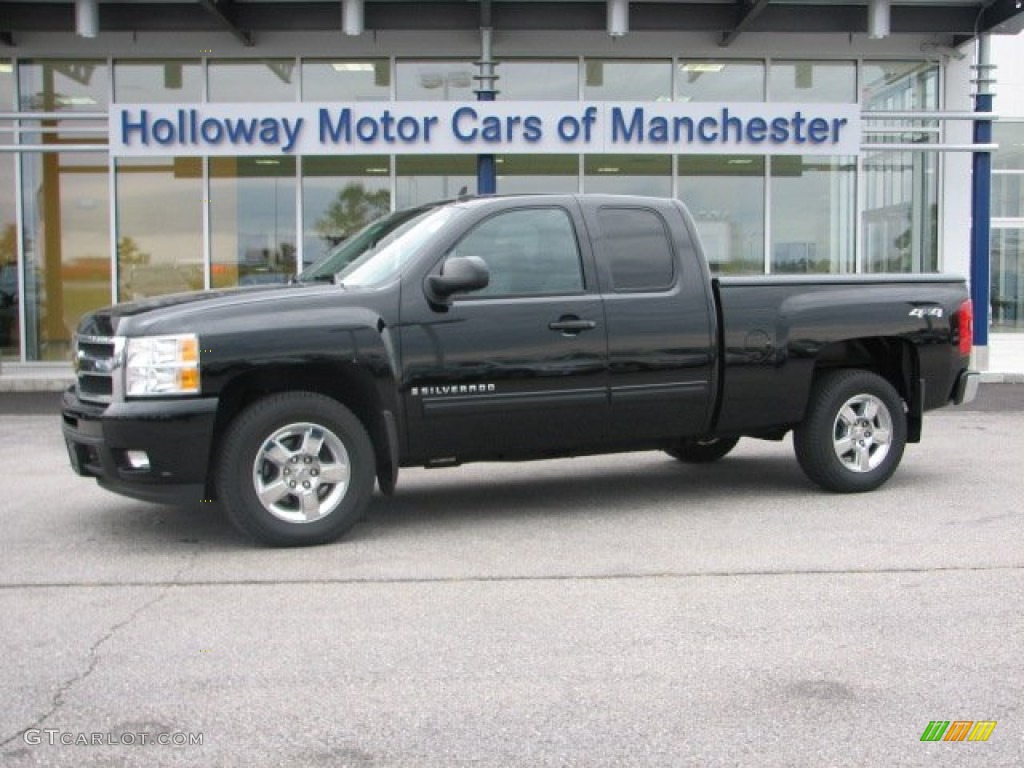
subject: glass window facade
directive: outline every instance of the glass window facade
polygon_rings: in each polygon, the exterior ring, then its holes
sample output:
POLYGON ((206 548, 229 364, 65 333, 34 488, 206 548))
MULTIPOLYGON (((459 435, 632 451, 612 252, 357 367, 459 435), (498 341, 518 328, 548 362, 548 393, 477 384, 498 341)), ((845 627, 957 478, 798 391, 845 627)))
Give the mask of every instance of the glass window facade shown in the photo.
POLYGON ((184 60, 171 59, 162 61, 147 60, 143 61, 122 60, 115 62, 113 71, 114 101, 120 103, 177 103, 200 102, 203 97, 203 73, 200 60, 184 60))
POLYGON ((329 250, 345 240, 371 221, 391 211, 390 171, 391 164, 389 156, 309 156, 301 158, 303 199, 303 266, 314 264, 326 256, 329 250))
POLYGON ((294 157, 269 158, 231 157, 210 159, 211 284, 214 288, 286 282, 297 271, 296 195, 296 161, 294 157))
POLYGON ((399 100, 430 101, 475 101, 473 91, 476 68, 471 60, 458 61, 442 60, 423 60, 421 61, 398 61, 396 65, 396 95, 399 100))
POLYGON ((204 288, 206 282, 203 255, 203 185, 202 162, 199 158, 146 159, 125 158, 116 162, 116 197, 118 232, 116 245, 118 284, 117 300, 126 301, 204 288))
POLYGON ((111 294, 112 252, 110 238, 109 160, 105 149, 104 120, 61 118, 65 114, 100 112, 108 107, 109 73, 106 62, 93 60, 20 61, 19 65, 19 97, 22 110, 53 114, 53 119, 33 121, 39 131, 22 135, 25 143, 53 148, 46 152, 28 152, 22 156, 22 220, 24 306, 26 359, 34 361, 68 361, 72 333, 83 313, 110 302, 111 294), (95 143, 98 152, 61 152, 61 145, 87 146, 95 143))
POLYGON ((810 273, 849 273, 854 271, 855 172, 856 164, 854 158, 806 157, 771 157, 771 272, 776 273, 801 274, 810 273))
POLYGON ((856 102, 857 65, 853 62, 833 61, 772 61, 769 70, 769 80, 768 85, 770 100, 776 102, 814 103, 823 102, 856 102))
POLYGON ((209 94, 209 100, 213 102, 284 102, 295 101, 298 96, 299 70, 295 59, 280 58, 259 60, 225 60, 209 62, 207 71, 209 94))
MULTIPOLYGON (((11 153, 0 153, 0 358, 16 358, 20 356, 20 294, 18 270, 18 231, 16 217, 15 155, 11 153)), ((15 109, 15 87, 13 62, 0 58, 0 112, 9 112, 15 109)), ((0 144, 14 144, 14 134, 9 129, 11 125, 9 121, 0 121, 0 144)))
POLYGON ((680 156, 678 160, 678 197, 686 203, 694 219, 712 271, 725 274, 759 274, 765 271, 764 248, 765 214, 765 177, 766 159, 761 156, 680 156))
POLYGON ((382 101, 391 98, 391 73, 390 62, 386 59, 365 60, 303 60, 302 65, 302 97, 304 101, 318 102, 341 101, 382 101))
MULTIPOLYGON (((893 150, 876 150, 863 155, 864 212, 861 222, 861 236, 863 244, 863 269, 867 272, 933 272, 938 270, 938 161, 934 153, 893 150)), ((921 110, 930 111, 939 109, 939 68, 931 62, 879 61, 863 64, 861 98, 865 109, 876 112, 921 110)), ((890 121, 883 124, 885 133, 868 135, 872 144, 917 143, 924 144, 936 142, 940 135, 939 122, 932 120, 890 121)))
POLYGON ((579 157, 575 155, 505 155, 497 158, 498 187, 503 193, 518 194, 543 193, 572 194, 579 191, 579 157))
POLYGON ((430 156, 396 156, 396 208, 402 208, 438 200, 452 199, 462 194, 472 194, 476 188, 476 160, 473 156, 459 155, 434 155, 430 156))
POLYGON ((994 221, 991 243, 991 303, 993 330, 1024 332, 1024 122, 999 121, 994 125, 993 138, 999 145, 993 161, 992 210, 994 221))
POLYGON ((672 179, 671 157, 666 155, 587 155, 584 159, 584 191, 594 193, 649 195, 663 197, 671 197, 672 179))
POLYGON ((544 101, 549 100, 576 100, 579 94, 579 64, 577 60, 550 61, 524 60, 508 60, 503 62, 496 68, 500 78, 497 82, 498 100, 544 101))
MULTIPOLYGON (((210 158, 110 159, 106 147, 106 111, 111 101, 120 103, 474 101, 478 69, 471 58, 289 57, 257 59, 183 58, 0 61, 0 111, 44 112, 46 117, 21 121, 25 132, 16 138, 11 120, 0 121, 0 142, 32 144, 21 153, 0 153, 0 355, 6 359, 67 360, 70 333, 83 312, 109 303, 185 290, 284 281, 383 211, 476 192, 477 158, 469 155, 344 155, 210 158)), ((713 270, 722 274, 896 272, 938 270, 939 154, 925 148, 941 139, 942 126, 933 120, 900 120, 864 124, 885 131, 865 135, 865 143, 881 146, 855 158, 656 154, 580 155, 507 154, 495 157, 499 193, 588 192, 678 196, 691 210, 713 270), (884 147, 919 143, 925 151, 884 147)), ((507 58, 496 65, 498 100, 546 101, 855 103, 871 112, 941 109, 941 66, 931 62, 904 60, 696 59, 695 58, 507 58)), ((996 328, 1021 328, 1021 232, 1024 228, 1024 123, 997 122, 993 189, 993 306, 996 328)))
POLYGON ((621 101, 672 101, 672 62, 668 60, 660 61, 637 61, 602 59, 585 61, 584 99, 588 100, 621 101))
POLYGON ((676 75, 676 100, 687 102, 758 102, 764 100, 765 84, 765 64, 759 61, 699 60, 685 60, 678 63, 676 75))

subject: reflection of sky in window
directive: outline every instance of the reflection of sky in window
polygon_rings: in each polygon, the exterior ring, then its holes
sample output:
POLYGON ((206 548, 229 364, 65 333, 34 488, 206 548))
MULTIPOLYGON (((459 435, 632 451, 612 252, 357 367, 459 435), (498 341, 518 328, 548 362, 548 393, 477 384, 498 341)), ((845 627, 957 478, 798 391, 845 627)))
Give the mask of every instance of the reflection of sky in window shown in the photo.
POLYGON ((67 61, 42 63, 24 62, 18 67, 22 108, 28 111, 47 109, 57 109, 67 111, 95 111, 107 108, 107 71, 104 63, 96 61, 67 61), (52 93, 56 102, 44 105, 44 95, 48 75, 52 72, 52 93))
POLYGON ((676 75, 677 89, 677 98, 682 101, 705 102, 725 102, 764 101, 764 65, 759 62, 736 62, 701 60, 680 62, 676 75))
POLYGON ((643 62, 630 62, 599 60, 592 60, 585 63, 585 99, 592 100, 650 101, 667 100, 671 98, 671 61, 643 62))
POLYGON ((283 102, 294 101, 298 92, 298 71, 293 59, 277 59, 255 62, 211 62, 209 66, 209 101, 232 102, 283 102))
POLYGON ((771 102, 856 102, 856 69, 853 62, 801 62, 773 62, 770 67, 769 76, 769 90, 771 102))
POLYGON ((576 100, 578 96, 578 78, 579 66, 576 61, 501 61, 495 70, 500 77, 496 86, 499 91, 498 100, 576 100))
MULTIPOLYGON (((1000 145, 994 156, 994 169, 999 170, 1009 170, 1024 171, 1024 122, 1015 123, 1000 121, 993 126, 993 140, 1000 145)), ((1024 178, 1020 181, 1024 185, 1024 178)))
MULTIPOLYGON (((0 157, 0 237, 7 225, 13 225, 15 212, 14 163, 14 154, 2 153, 0 157)), ((0 111, 10 111, 14 106, 14 81, 13 70, 7 71, 11 64, 8 60, 0 59, 0 70, 0 111)), ((0 143, 11 143, 14 137, 11 133, 0 131, 0 143)))
POLYGON ((864 107, 879 109, 893 108, 898 109, 935 109, 938 105, 938 90, 937 86, 938 68, 936 64, 917 62, 866 62, 862 68, 863 85, 862 90, 864 107))
POLYGON ((151 103, 200 102, 202 92, 202 72, 198 61, 178 61, 141 62, 114 62, 114 83, 115 101, 123 103, 151 103))
MULTIPOLYGON (((233 226, 238 238, 238 256, 240 261, 244 261, 249 251, 264 249, 274 249, 285 243, 295 245, 295 188, 293 179, 283 178, 246 178, 231 180, 220 180, 219 186, 230 184, 234 186, 237 203, 233 205, 220 203, 214 190, 211 217, 216 229, 231 231, 233 226)), ((225 254, 219 254, 219 260, 224 260, 225 254)))
POLYGON ((118 237, 132 237, 142 252, 149 254, 152 263, 178 264, 202 261, 201 226, 202 222, 202 183, 200 175, 200 160, 191 158, 178 161, 171 159, 144 159, 125 158, 117 160, 118 212, 118 237))
POLYGON ((14 95, 14 85, 13 64, 8 60, 4 60, 0 59, 0 111, 8 111, 15 108, 14 95))
POLYGON ((305 61, 302 66, 302 92, 304 101, 371 101, 388 100, 390 96, 390 63, 387 59, 359 61, 348 60, 326 61, 305 61))
POLYGON ((671 159, 667 156, 643 155, 588 155, 584 160, 584 191, 589 193, 628 194, 647 195, 665 197, 671 195, 671 159))
POLYGON ((472 101, 476 99, 473 90, 476 86, 473 77, 477 69, 471 62, 435 61, 398 61, 396 70, 397 98, 403 100, 440 101, 472 101))

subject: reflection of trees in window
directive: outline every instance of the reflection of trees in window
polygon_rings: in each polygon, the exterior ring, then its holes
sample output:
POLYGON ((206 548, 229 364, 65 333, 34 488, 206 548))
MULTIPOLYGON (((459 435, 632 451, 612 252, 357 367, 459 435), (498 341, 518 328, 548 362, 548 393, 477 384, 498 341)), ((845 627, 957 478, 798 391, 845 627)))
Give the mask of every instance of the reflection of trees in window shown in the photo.
POLYGON ((338 192, 335 199, 316 222, 316 229, 319 236, 332 248, 373 220, 390 211, 390 192, 386 190, 369 191, 360 183, 350 183, 338 192))
POLYGON ((5 266, 14 264, 16 260, 17 250, 17 232, 15 224, 11 223, 5 226, 0 237, 0 266, 5 266))
POLYGON ((132 238, 128 236, 123 236, 118 242, 118 255, 119 261, 122 266, 135 266, 149 263, 150 259, 150 254, 142 251, 137 242, 132 238))

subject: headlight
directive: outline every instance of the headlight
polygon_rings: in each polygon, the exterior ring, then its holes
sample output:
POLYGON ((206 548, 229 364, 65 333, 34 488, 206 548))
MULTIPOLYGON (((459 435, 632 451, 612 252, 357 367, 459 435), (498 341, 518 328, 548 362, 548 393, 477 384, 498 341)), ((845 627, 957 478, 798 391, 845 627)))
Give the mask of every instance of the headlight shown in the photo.
POLYGON ((200 391, 199 350, 198 338, 194 333, 169 336, 127 338, 125 350, 125 384, 127 396, 151 396, 196 394, 200 391))

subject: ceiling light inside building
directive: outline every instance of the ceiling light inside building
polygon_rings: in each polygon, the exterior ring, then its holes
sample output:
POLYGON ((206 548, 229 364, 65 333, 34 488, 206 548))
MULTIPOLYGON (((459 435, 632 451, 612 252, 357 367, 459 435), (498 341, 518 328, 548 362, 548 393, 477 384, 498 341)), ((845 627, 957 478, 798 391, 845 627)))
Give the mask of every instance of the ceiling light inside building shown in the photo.
POLYGON ((688 62, 680 66, 680 70, 685 72, 702 73, 716 73, 720 72, 724 69, 725 65, 720 63, 708 62, 688 62))
POLYGON ((331 63, 331 67, 338 72, 373 72, 374 68, 373 64, 368 62, 358 62, 336 61, 331 63))

